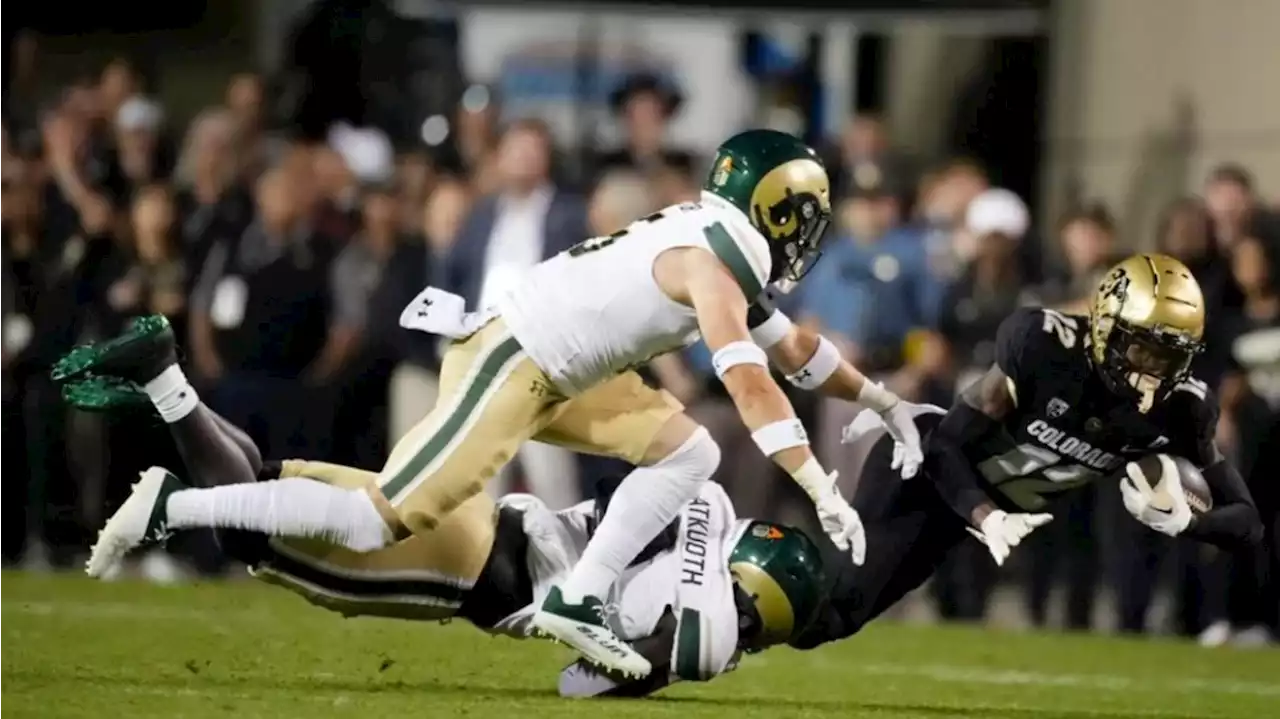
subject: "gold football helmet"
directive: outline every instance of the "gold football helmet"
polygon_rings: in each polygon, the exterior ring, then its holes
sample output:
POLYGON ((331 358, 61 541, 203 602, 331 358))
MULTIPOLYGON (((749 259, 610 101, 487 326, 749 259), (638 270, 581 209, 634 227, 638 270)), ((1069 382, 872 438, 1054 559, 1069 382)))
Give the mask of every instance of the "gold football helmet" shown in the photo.
POLYGON ((1090 318, 1090 357, 1109 389, 1119 394, 1134 396, 1142 413, 1149 411, 1156 401, 1163 399, 1188 376, 1192 358, 1202 350, 1205 319, 1205 304, 1201 288, 1187 267, 1173 257, 1159 254, 1138 254, 1118 263, 1109 270, 1094 293, 1090 318))

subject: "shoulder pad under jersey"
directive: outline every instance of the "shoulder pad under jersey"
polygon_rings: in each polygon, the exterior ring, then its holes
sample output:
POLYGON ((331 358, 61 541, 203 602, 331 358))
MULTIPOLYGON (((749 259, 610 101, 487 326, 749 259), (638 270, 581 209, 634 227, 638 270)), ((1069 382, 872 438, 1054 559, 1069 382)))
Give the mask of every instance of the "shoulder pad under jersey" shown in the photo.
POLYGON ((1039 367, 1046 363, 1061 363, 1074 358, 1083 348, 1087 327, 1082 318, 1046 308, 1022 308, 1015 311, 1001 323, 996 336, 996 362, 1001 371, 1017 385, 1032 379, 1039 367))
POLYGON ((705 218, 711 221, 701 228, 707 245, 730 272, 746 297, 751 298, 760 294, 768 282, 772 260, 767 240, 747 222, 745 217, 735 210, 725 208, 716 203, 702 205, 707 212, 705 218))

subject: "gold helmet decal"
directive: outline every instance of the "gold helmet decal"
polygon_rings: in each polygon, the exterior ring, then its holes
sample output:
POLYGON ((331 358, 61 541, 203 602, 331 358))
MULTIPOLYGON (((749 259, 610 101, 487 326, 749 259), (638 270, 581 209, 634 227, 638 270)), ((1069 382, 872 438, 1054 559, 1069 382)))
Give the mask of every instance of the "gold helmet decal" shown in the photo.
POLYGON ((1205 309, 1202 291, 1187 267, 1170 256, 1157 254, 1141 254, 1130 257, 1111 268, 1095 291, 1091 308, 1090 357, 1113 392, 1136 392, 1140 411, 1144 413, 1188 376, 1191 359, 1202 349, 1205 309))
POLYGON ((789 639, 795 627, 796 621, 795 611, 789 598, 779 583, 759 565, 746 562, 737 562, 730 565, 730 573, 740 588, 752 598, 760 620, 761 628, 757 642, 762 646, 769 646, 785 642, 789 639))
POLYGON ((831 196, 829 178, 824 168, 816 159, 798 158, 781 164, 766 173, 753 188, 750 200, 750 215, 756 226, 783 256, 774 260, 775 272, 782 271, 783 280, 798 281, 819 256, 818 247, 831 213, 831 196))

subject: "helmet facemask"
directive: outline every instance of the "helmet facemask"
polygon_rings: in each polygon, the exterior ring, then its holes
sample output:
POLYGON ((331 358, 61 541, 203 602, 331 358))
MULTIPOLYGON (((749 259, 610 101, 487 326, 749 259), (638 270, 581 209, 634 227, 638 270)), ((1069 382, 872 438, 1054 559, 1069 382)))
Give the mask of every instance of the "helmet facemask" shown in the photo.
POLYGON ((738 616, 738 647, 748 653, 756 653, 776 644, 765 630, 765 625, 755 604, 754 598, 741 586, 735 581, 733 588, 734 601, 738 616))
POLYGON ((1191 362, 1203 347, 1200 341, 1181 332, 1167 331, 1161 327, 1143 328, 1115 318, 1101 318, 1101 335, 1105 336, 1105 343, 1097 369, 1109 390, 1119 395, 1131 397, 1137 401, 1140 412, 1146 413, 1159 401, 1164 399, 1189 376, 1191 362), (1105 329, 1105 324, 1111 324, 1110 329, 1105 329))

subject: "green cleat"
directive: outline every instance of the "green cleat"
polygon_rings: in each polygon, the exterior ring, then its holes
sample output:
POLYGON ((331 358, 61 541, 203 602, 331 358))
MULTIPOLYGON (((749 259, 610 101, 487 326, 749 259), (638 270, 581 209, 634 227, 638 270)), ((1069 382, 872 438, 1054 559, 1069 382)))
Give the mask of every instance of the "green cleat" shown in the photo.
POLYGON ((615 634, 605 623, 608 612, 605 604, 597 597, 586 595, 581 603, 573 604, 566 602, 559 587, 553 586, 533 619, 533 626, 538 632, 569 645, 581 653, 586 662, 631 677, 645 677, 652 671, 651 663, 615 634))
POLYGON ((104 342, 76 347, 53 366, 50 376, 57 383, 63 383, 93 375, 117 377, 141 385, 157 377, 163 370, 177 362, 176 340, 169 322, 163 315, 152 315, 135 320, 123 334, 104 342))
POLYGON ((93 375, 88 375, 79 379, 71 381, 61 387, 61 394, 65 403, 77 409, 88 412, 109 413, 136 411, 151 411, 153 406, 148 396, 135 382, 114 377, 104 377, 93 375))

